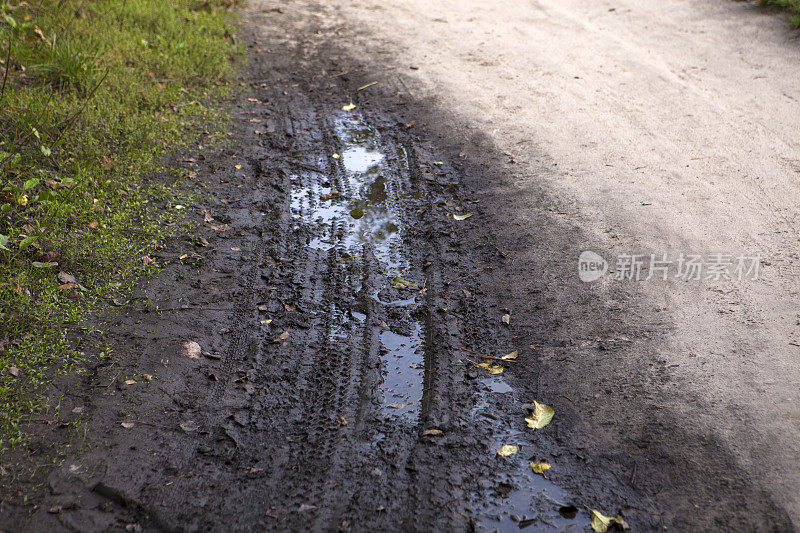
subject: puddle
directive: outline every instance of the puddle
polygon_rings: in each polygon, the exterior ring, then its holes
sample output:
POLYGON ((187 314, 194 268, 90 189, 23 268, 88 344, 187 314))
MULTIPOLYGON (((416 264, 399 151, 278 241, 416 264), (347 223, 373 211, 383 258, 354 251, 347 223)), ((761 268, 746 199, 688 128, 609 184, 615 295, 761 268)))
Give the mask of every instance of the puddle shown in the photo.
MULTIPOLYGON (((401 214, 410 202, 414 202, 420 196, 409 193, 406 176, 402 176, 407 160, 405 150, 381 139, 380 133, 356 113, 338 113, 329 120, 340 151, 337 158, 328 153, 317 161, 320 169, 330 162, 336 169, 335 174, 322 181, 318 176, 292 176, 293 189, 291 203, 292 216, 298 222, 311 227, 314 234, 307 244, 311 249, 323 251, 335 248, 356 257, 362 257, 366 246, 378 264, 374 279, 378 280, 371 299, 385 309, 392 309, 393 323, 380 333, 380 355, 383 364, 382 413, 387 418, 401 417, 413 422, 418 418, 422 396, 424 371, 424 332, 422 324, 412 318, 412 313, 418 304, 412 290, 398 298, 396 291, 388 292, 394 296, 384 297, 391 279, 398 277, 412 281, 421 281, 414 278, 402 239, 403 225, 401 214)), ((366 320, 366 314, 352 313, 359 322, 366 320)))

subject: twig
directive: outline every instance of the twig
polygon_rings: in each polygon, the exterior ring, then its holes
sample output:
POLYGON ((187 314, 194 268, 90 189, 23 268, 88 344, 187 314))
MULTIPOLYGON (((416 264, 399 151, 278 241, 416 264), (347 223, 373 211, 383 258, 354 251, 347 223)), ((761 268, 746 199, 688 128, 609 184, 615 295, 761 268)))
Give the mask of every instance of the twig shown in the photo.
POLYGON ((11 46, 11 33, 9 33, 8 42, 7 44, 8 48, 6 63, 2 86, 2 89, 0 89, 0 96, 3 96, 5 88, 9 70, 10 66, 11 46))

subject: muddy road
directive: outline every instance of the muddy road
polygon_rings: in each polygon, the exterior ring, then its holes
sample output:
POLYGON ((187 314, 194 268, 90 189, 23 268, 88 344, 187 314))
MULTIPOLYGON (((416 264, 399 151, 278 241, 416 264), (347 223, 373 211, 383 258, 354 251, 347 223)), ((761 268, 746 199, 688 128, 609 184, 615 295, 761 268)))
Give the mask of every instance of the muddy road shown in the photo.
POLYGON ((2 513, 2 528, 15 530, 128 531, 590 531, 588 508, 623 517, 632 530, 794 531, 800 518, 798 452, 798 335, 795 282, 798 186, 797 46, 788 30, 743 4, 708 2, 440 2, 252 2, 245 15, 243 38, 251 61, 234 113, 230 146, 174 157, 172 165, 192 170, 200 196, 195 209, 196 233, 152 254, 165 269, 140 287, 130 307, 108 306, 83 343, 86 350, 113 349, 109 362, 61 383, 59 421, 82 420, 80 437, 49 423, 36 438, 32 460, 50 459, 50 448, 67 445, 67 455, 24 482, 38 510, 12 498, 2 513), (758 254, 757 279, 618 276, 620 255, 758 254), (590 249, 610 262, 608 275, 587 284, 578 276, 578 256, 590 249), (532 432, 524 419, 534 399, 556 409, 552 424, 532 432), (538 459, 550 461, 546 479, 527 466, 538 459), (504 458, 496 449, 517 444, 520 452, 504 458), (514 361, 483 360, 517 351, 514 361))

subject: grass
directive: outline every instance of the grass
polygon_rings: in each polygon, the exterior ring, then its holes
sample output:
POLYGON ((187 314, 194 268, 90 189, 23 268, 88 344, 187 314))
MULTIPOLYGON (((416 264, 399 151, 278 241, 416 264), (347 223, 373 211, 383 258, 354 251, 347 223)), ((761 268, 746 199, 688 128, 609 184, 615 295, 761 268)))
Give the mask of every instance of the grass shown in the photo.
POLYGON ((158 267, 148 256, 169 236, 181 231, 182 207, 191 193, 180 186, 183 175, 158 168, 164 151, 180 149, 201 138, 221 131, 226 117, 215 104, 231 92, 231 77, 242 55, 235 41, 232 0, 37 0, 12 3, 0 0, 0 249, 0 453, 26 441, 26 421, 35 414, 55 409, 47 403, 47 386, 59 373, 76 372, 85 366, 87 356, 80 351, 81 325, 101 301, 123 297, 134 281, 158 267), (170 177, 164 180, 145 179, 159 172, 170 177))
POLYGON ((789 24, 794 29, 800 28, 800 0, 757 0, 757 5, 778 7, 787 10, 789 14, 789 24))

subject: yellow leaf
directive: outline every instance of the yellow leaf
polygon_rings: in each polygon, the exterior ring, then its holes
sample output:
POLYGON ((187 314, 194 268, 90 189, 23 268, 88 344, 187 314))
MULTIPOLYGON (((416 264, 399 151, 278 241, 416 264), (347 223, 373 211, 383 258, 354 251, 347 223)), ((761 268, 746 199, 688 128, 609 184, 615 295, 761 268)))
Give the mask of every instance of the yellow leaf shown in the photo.
POLYGON ((549 406, 533 401, 534 409, 525 419, 530 429, 540 429, 550 423, 554 415, 554 410, 549 406))
POLYGON ((550 469, 551 465, 546 461, 533 461, 535 462, 530 462, 529 466, 534 473, 544 475, 545 471, 550 469))
POLYGON ((461 221, 466 219, 472 216, 472 213, 468 213, 464 214, 454 214, 453 217, 454 220, 461 221))
POLYGON ((500 449, 496 449, 498 455, 504 456, 504 457, 512 455, 518 453, 518 445, 503 445, 500 449))
POLYGON ((356 108, 356 105, 352 103, 352 101, 347 105, 343 106, 342 109, 344 111, 351 111, 356 108))
POLYGON ((333 153, 335 154, 332 154, 332 157, 335 159, 337 159, 341 156, 337 153, 333 153))
POLYGON ((506 360, 513 360, 517 359, 519 352, 519 350, 515 350, 501 357, 501 359, 506 360))
POLYGON ((237 170, 242 168, 242 165, 240 164, 236 164, 235 166, 235 170, 236 168, 237 170))
POLYGON ((602 533, 606 533, 612 523, 616 522, 615 518, 605 516, 598 511, 594 509, 589 509, 591 514, 591 526, 595 532, 602 533))
POLYGON ((500 374, 504 371, 504 367, 500 365, 493 365, 487 368, 490 374, 497 375, 495 374, 500 374))

